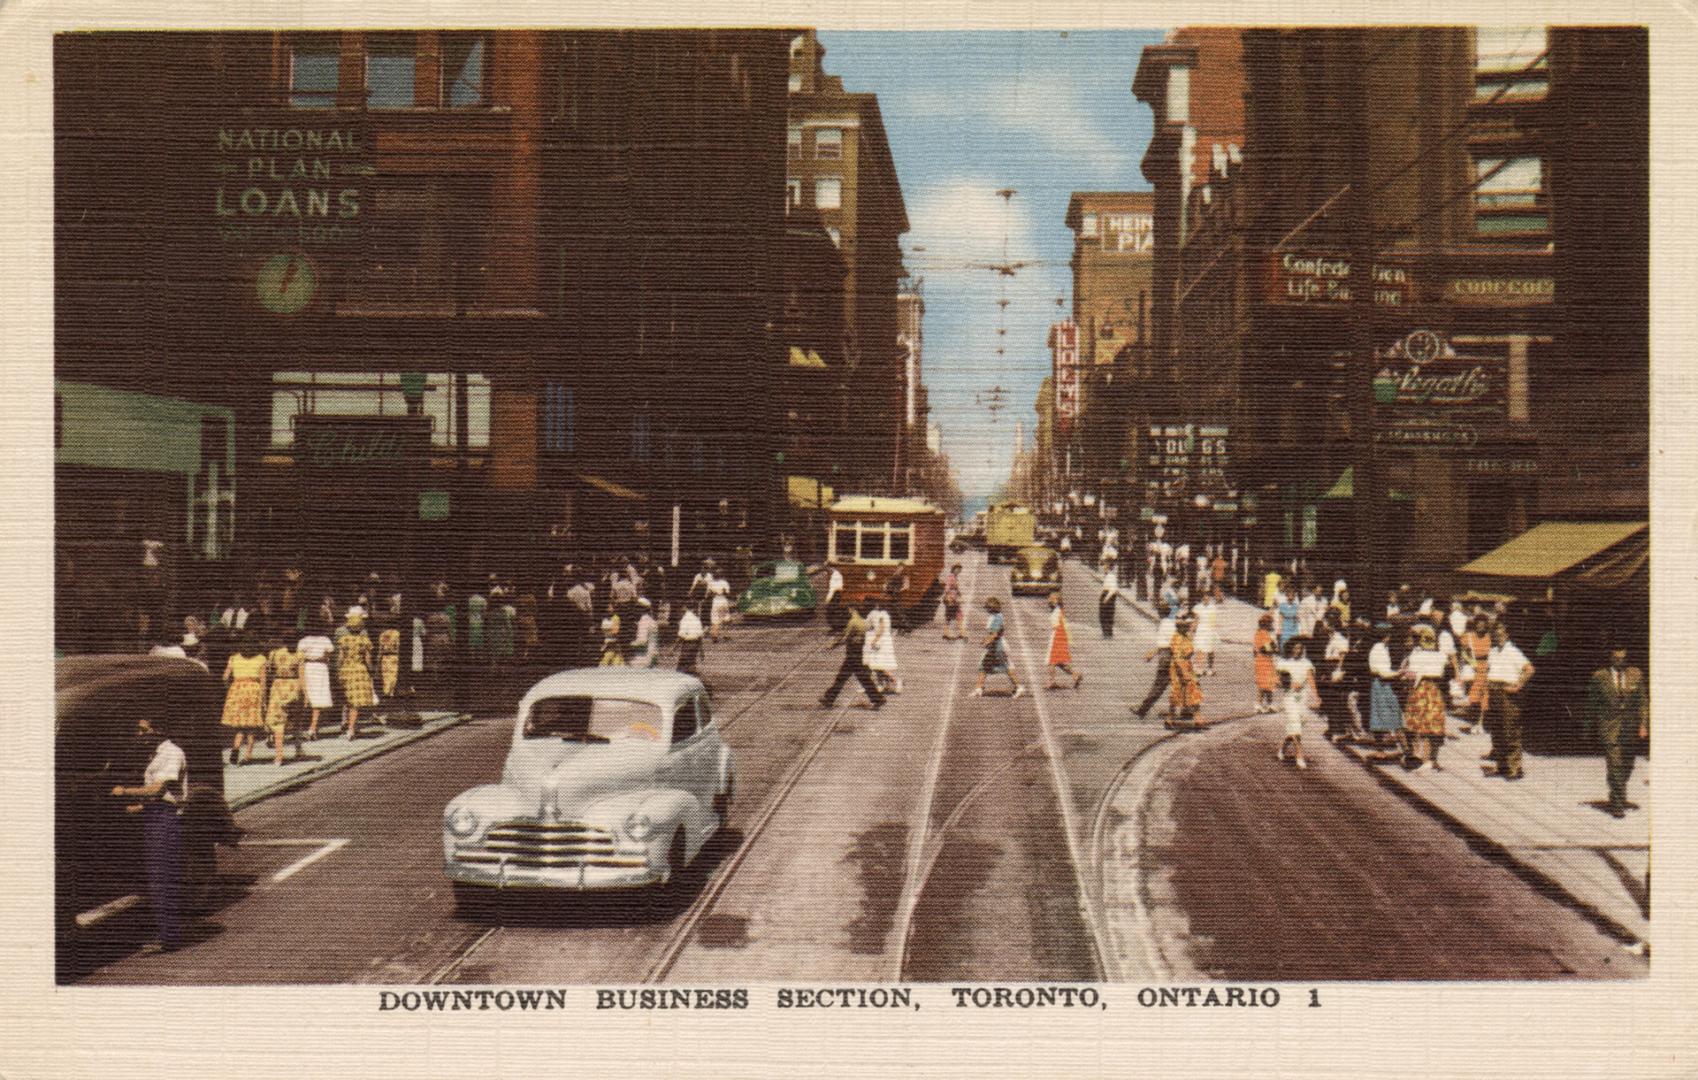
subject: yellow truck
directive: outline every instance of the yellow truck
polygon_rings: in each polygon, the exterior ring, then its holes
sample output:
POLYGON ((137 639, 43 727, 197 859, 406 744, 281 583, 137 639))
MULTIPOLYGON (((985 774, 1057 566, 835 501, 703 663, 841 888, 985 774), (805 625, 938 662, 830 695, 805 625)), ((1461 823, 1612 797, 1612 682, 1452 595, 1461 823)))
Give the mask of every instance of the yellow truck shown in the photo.
POLYGON ((988 556, 991 562, 1010 562, 1018 551, 1033 544, 1035 536, 1035 516, 1029 508, 1013 502, 991 504, 987 511, 985 539, 988 556))

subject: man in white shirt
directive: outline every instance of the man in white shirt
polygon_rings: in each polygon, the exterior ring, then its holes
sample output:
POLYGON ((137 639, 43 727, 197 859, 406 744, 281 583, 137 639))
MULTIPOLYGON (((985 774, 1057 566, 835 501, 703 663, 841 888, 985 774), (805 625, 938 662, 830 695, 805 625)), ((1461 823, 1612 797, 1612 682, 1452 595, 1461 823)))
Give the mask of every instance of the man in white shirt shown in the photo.
POLYGON ((1459 640, 1467 628, 1469 619, 1461 600, 1457 598, 1451 598, 1448 618, 1449 628, 1453 637, 1459 640))
POLYGON ((1144 718, 1150 709, 1168 691, 1171 677, 1172 640, 1177 630, 1177 619, 1174 607, 1165 607, 1163 616, 1155 631, 1153 647, 1146 656, 1146 663, 1156 660, 1157 667, 1150 689, 1144 700, 1132 709, 1140 719, 1144 718))
POLYGON ((1535 672, 1534 666, 1511 640, 1507 627, 1501 620, 1493 628, 1493 643, 1488 662, 1488 732, 1492 735, 1491 762, 1482 767, 1510 781, 1519 780, 1523 777, 1523 734, 1518 696, 1535 672))
POLYGON ((686 606, 679 621, 678 636, 680 647, 676 670, 688 674, 694 675, 698 674, 697 662, 701 652, 704 627, 694 608, 686 606))
POLYGON ((137 800, 126 806, 126 812, 143 814, 144 853, 150 902, 159 940, 145 951, 173 951, 180 946, 181 836, 180 808, 187 803, 188 792, 186 756, 180 747, 156 731, 145 715, 137 718, 136 735, 138 739, 159 739, 139 786, 115 786, 110 790, 113 797, 137 800))
POLYGON ((830 571, 828 588, 824 603, 829 604, 841 594, 844 586, 843 576, 839 568, 833 566, 830 571))

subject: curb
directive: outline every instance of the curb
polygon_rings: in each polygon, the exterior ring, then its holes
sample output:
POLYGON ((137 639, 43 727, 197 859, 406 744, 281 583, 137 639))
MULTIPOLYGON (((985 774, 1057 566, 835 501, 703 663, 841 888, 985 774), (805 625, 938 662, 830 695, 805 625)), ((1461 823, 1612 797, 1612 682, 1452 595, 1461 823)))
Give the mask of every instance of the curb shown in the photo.
POLYGON ((1520 859, 1505 845, 1466 823, 1432 799, 1393 779, 1353 749, 1345 749, 1340 752, 1363 767, 1377 782, 1438 821, 1461 838, 1475 851, 1510 870, 1548 898, 1567 906, 1594 924, 1600 931, 1626 945, 1645 944, 1638 932, 1627 928, 1535 866, 1520 859))
POLYGON ((249 792, 226 803, 232 813, 264 800, 296 789, 360 763, 465 723, 473 718, 471 713, 459 712, 448 717, 431 723, 393 739, 379 743, 334 761, 315 766, 303 772, 249 792))

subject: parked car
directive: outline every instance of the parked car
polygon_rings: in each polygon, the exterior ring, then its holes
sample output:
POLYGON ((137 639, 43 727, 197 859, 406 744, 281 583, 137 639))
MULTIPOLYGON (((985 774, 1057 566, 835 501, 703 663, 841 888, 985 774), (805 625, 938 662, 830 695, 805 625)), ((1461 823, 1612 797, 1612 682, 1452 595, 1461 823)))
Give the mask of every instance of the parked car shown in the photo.
POLYGON ((488 897, 491 889, 518 888, 584 890, 666 883, 674 879, 726 823, 734 788, 734 759, 713 718, 708 691, 694 676, 652 669, 600 668, 565 671, 540 680, 522 699, 500 782, 471 788, 448 803, 441 823, 445 868, 462 907, 488 897))
POLYGON ((233 843, 238 833, 225 800, 222 753, 227 731, 220 726, 223 686, 197 661, 170 657, 126 654, 60 657, 55 670, 55 796, 54 839, 56 935, 61 967, 80 935, 106 906, 147 895, 141 815, 125 812, 130 801, 110 796, 114 785, 138 786, 156 744, 136 735, 136 720, 142 716, 184 751, 188 770, 188 799, 183 808, 182 859, 184 910, 196 909, 215 873, 216 843, 233 843))
POLYGON ((770 616, 811 612, 818 601, 803 564, 790 559, 758 564, 754 569, 752 582, 739 598, 738 609, 745 614, 752 616, 770 616))
POLYGON ((1012 592, 1017 595, 1025 593, 1047 594, 1061 588, 1061 568, 1059 555, 1049 547, 1033 545, 1021 549, 1014 555, 1010 579, 1012 592))

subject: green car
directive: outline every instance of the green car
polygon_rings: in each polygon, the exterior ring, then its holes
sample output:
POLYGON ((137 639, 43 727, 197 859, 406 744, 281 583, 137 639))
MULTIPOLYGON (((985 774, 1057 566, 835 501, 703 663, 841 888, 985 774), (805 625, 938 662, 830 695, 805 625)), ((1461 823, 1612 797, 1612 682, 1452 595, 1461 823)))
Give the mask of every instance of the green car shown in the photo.
POLYGON ((789 559, 759 564, 755 567, 751 584, 738 600, 738 609, 747 616, 771 616, 811 612, 817 603, 817 597, 801 563, 789 559))

